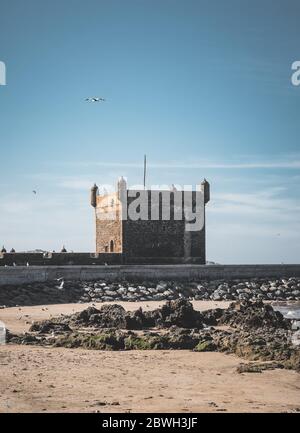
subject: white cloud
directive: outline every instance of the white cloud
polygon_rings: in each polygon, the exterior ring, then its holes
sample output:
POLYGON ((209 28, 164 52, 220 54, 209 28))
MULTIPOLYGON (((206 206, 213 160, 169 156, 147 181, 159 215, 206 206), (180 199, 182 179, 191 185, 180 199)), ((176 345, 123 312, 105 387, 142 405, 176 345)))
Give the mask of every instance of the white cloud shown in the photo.
MULTIPOLYGON (((197 161, 179 161, 157 162, 148 161, 147 166, 150 168, 167 169, 165 168, 184 169, 199 169, 203 168, 210 169, 286 169, 295 170, 300 169, 300 154, 295 155, 286 155, 282 156, 280 155, 276 156, 271 159, 268 157, 263 158, 263 160, 258 160, 257 156, 253 155, 251 160, 251 156, 247 156, 246 162, 243 156, 237 156, 234 161, 224 161, 220 162, 202 159, 197 161)), ((84 167, 88 168, 92 167, 121 168, 143 168, 143 161, 138 162, 130 161, 132 162, 106 161, 82 161, 78 162, 62 162, 59 164, 72 167, 84 167)))

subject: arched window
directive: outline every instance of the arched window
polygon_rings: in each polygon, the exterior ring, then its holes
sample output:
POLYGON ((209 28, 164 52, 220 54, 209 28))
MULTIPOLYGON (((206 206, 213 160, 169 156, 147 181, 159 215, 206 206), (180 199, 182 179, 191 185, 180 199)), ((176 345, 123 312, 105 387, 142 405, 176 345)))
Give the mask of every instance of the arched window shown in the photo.
POLYGON ((110 252, 114 252, 114 242, 112 239, 110 242, 110 252))

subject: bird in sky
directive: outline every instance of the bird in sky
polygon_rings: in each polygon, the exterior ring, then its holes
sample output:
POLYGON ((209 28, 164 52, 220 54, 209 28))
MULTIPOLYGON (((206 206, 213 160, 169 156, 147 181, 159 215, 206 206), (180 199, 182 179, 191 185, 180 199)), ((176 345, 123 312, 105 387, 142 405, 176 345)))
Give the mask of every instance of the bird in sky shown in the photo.
POLYGON ((100 97, 89 97, 85 99, 85 101, 90 102, 104 102, 105 100, 104 98, 100 97))
POLYGON ((32 191, 33 194, 37 194, 37 191, 35 190, 32 191))

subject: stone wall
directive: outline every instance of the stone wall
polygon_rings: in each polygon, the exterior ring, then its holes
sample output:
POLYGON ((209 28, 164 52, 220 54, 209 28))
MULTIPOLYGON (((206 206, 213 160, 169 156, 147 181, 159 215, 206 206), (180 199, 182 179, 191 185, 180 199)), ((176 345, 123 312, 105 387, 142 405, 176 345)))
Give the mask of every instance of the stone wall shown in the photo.
MULTIPOLYGON (((79 265, 109 265, 130 264, 134 265, 151 264, 185 264, 185 258, 183 257, 155 256, 145 257, 141 255, 137 256, 132 256, 121 253, 49 253, 45 256, 41 253, 29 253, 25 254, 21 253, 7 253, 3 254, 0 254, 0 266, 27 266, 28 263, 31 266, 56 266, 79 265)), ((192 257, 189 262, 196 263, 202 263, 202 257, 192 257)))
POLYGON ((100 280, 113 281, 156 281, 163 280, 186 281, 216 280, 220 279, 229 280, 227 279, 267 278, 300 277, 300 265, 293 265, 140 265, 90 266, 22 266, 0 267, 0 286, 20 284, 35 282, 42 282, 51 281, 63 277, 64 279, 84 281, 100 280))
POLYGON ((27 264, 30 266, 53 266, 76 265, 101 265, 110 264, 112 265, 117 264, 122 264, 123 260, 122 254, 116 253, 101 254, 89 253, 48 253, 45 255, 42 253, 0 253, 0 268, 3 266, 27 266, 27 264))
MULTIPOLYGON (((131 262, 130 257, 145 257, 150 259, 150 263, 155 263, 156 258, 158 264, 160 258, 168 257, 174 259, 169 262, 186 263, 197 263, 205 264, 205 224, 201 231, 185 231, 185 225, 186 223, 183 216, 184 202, 183 195, 179 192, 159 191, 147 190, 145 191, 128 191, 132 194, 143 197, 142 201, 148 210, 148 220, 139 220, 135 221, 129 218, 123 222, 123 251, 126 256, 126 262, 131 262), (181 219, 177 220, 174 216, 175 214, 174 209, 181 209, 181 219), (169 219, 163 219, 163 213, 170 209, 169 219), (153 206, 153 196, 156 192, 157 206, 153 206), (152 211, 156 213, 156 221, 153 217, 152 211), (175 194, 180 194, 179 198, 175 198, 175 194)), ((196 204, 196 194, 200 194, 193 191, 191 195, 194 209, 196 204)), ((136 197, 128 196, 127 201, 128 209, 136 197)), ((205 206, 202 210, 205 221, 205 206)))

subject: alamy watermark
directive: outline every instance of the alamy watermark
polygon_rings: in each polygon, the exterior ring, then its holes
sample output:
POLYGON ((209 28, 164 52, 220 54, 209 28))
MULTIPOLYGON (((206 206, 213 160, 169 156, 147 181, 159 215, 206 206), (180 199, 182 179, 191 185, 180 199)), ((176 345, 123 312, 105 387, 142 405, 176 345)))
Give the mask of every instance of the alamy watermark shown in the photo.
POLYGON ((4 62, 2 61, 0 61, 0 85, 6 85, 6 66, 4 62))
POLYGON ((299 86, 300 84, 300 61, 294 61, 291 67, 292 71, 294 71, 291 77, 291 81, 292 85, 297 86, 299 86))
MULTIPOLYGON (((147 189, 137 188, 129 189, 125 186, 118 189, 118 193, 108 192, 106 187, 103 194, 99 193, 98 187, 92 189, 95 196, 92 200, 93 205, 96 209, 97 218, 100 220, 163 221, 176 221, 185 220, 185 231, 200 231, 204 225, 204 208, 207 197, 203 186, 196 186, 196 190, 192 190, 192 186, 185 185, 182 189, 173 188, 169 191, 158 187, 147 189)), ((108 189, 112 192, 112 187, 108 189)))

